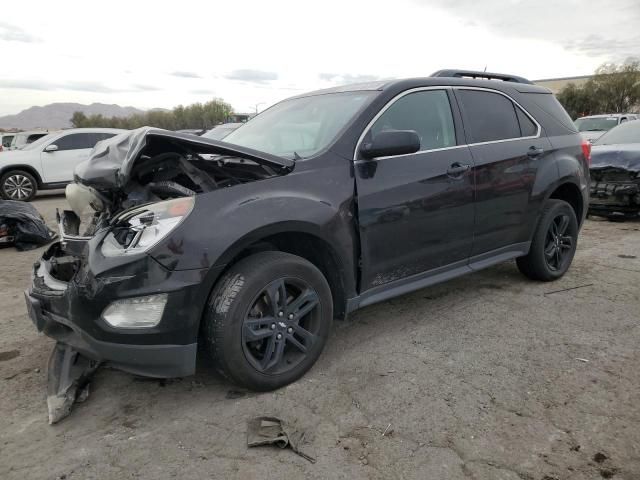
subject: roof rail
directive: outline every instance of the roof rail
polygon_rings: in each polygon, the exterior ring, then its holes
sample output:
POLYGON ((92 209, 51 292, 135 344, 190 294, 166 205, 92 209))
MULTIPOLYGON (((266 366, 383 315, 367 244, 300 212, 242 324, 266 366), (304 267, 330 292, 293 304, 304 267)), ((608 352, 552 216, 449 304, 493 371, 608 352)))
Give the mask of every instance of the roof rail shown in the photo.
POLYGON ((434 72, 430 77, 445 77, 468 78, 479 79, 500 80, 510 82, 528 84, 532 84, 534 83, 525 78, 513 75, 496 73, 465 70, 445 69, 434 72))

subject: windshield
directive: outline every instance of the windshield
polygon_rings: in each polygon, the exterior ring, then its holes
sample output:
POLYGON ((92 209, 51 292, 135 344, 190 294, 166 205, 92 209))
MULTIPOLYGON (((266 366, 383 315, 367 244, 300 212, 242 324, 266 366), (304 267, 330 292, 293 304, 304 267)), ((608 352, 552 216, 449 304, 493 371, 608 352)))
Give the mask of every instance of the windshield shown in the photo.
POLYGON ((22 150, 35 150, 42 146, 45 143, 54 137, 55 134, 48 134, 38 139, 31 143, 25 145, 20 148, 22 150))
POLYGON ((618 119, 615 117, 599 117, 597 118, 582 118, 575 121, 576 126, 579 132, 596 131, 607 131, 614 127, 618 124, 618 119))
POLYGON ((630 121, 622 124, 612 129, 606 133, 595 142, 595 145, 629 144, 634 143, 640 143, 640 121, 630 121))
POLYGON ((223 141, 291 159, 310 157, 327 147, 354 116, 377 92, 369 91, 357 91, 325 94, 285 100, 266 110, 238 129, 225 137, 223 141))
POLYGON ((202 134, 202 137, 216 140, 220 140, 224 138, 243 124, 233 124, 231 125, 222 125, 214 128, 202 134))

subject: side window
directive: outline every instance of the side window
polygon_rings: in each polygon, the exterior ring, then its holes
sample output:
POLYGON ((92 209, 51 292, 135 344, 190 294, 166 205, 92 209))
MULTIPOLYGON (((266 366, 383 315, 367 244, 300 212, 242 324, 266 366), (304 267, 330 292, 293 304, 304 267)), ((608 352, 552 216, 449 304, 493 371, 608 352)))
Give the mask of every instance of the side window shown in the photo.
POLYGON ((26 140, 26 144, 29 144, 42 137, 46 135, 47 134, 32 134, 28 136, 26 140))
POLYGON ((10 147, 11 144, 14 137, 12 136, 3 136, 2 139, 2 146, 7 148, 10 147))
POLYGON ((536 124, 517 106, 515 106, 516 112, 520 127, 522 137, 529 137, 537 135, 538 128, 536 124))
POLYGON ((58 146, 58 150, 73 150, 77 149, 88 148, 89 147, 84 146, 87 142, 87 136, 90 134, 82 133, 78 133, 76 134, 70 134, 57 139, 54 143, 58 146))
POLYGON ((468 125, 465 126, 471 138, 471 143, 476 143, 508 139, 517 138, 521 136, 515 105, 505 96, 495 93, 483 91, 459 89, 457 94, 461 100, 462 106, 468 125))
POLYGON ((54 142, 58 146, 58 150, 92 149, 98 141, 115 136, 111 133, 76 133, 74 134, 70 134, 60 138, 54 142))
POLYGON ((448 97, 445 90, 429 90, 416 92, 403 96, 395 102, 376 120, 368 134, 374 136, 381 131, 392 130, 414 130, 420 138, 421 143, 420 150, 426 150, 456 146, 454 122, 448 97))

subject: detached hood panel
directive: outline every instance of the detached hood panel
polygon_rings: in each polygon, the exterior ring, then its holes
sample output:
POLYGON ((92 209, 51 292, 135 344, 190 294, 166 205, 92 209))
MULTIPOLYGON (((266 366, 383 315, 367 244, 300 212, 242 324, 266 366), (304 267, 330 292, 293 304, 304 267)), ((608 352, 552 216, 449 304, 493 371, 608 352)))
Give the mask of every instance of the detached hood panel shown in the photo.
POLYGON ((614 168, 626 170, 632 172, 640 172, 640 143, 635 144, 605 145, 599 145, 593 146, 591 156, 591 169, 595 169, 614 168))
POLYGON ((293 168, 294 161, 266 153, 224 142, 150 127, 143 127, 100 142, 95 146, 88 159, 77 166, 75 172, 75 181, 98 188, 123 188, 130 179, 131 172, 136 162, 143 156, 154 156, 165 152, 194 153, 202 155, 222 155, 243 158, 279 170, 288 170, 293 168))

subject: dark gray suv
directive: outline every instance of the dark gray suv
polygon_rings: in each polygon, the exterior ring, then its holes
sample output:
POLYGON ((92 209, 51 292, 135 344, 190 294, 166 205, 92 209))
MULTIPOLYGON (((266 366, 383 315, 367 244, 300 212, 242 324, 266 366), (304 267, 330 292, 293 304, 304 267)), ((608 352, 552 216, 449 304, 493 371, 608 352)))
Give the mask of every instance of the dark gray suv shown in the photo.
POLYGON ((135 373, 160 377, 185 376, 195 372, 198 341, 215 366, 231 380, 258 391, 278 388, 299 378, 314 364, 326 343, 332 320, 369 305, 514 258, 520 270, 531 279, 549 281, 561 277, 570 266, 577 245, 579 229, 587 211, 590 148, 550 91, 515 76, 448 70, 423 78, 375 82, 314 92, 281 101, 219 141, 150 128, 125 133, 98 144, 89 160, 76 168, 75 181, 66 191, 73 210, 61 215, 62 241, 52 246, 35 266, 33 284, 25 296, 36 327, 59 341, 66 355, 78 355, 135 373), (89 207, 91 222, 79 221, 89 207))

